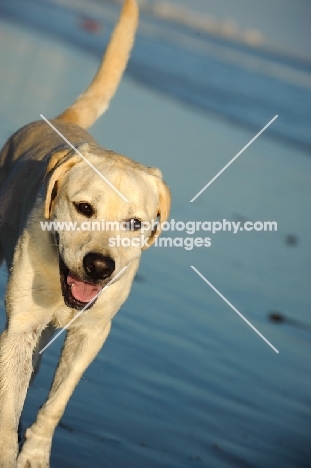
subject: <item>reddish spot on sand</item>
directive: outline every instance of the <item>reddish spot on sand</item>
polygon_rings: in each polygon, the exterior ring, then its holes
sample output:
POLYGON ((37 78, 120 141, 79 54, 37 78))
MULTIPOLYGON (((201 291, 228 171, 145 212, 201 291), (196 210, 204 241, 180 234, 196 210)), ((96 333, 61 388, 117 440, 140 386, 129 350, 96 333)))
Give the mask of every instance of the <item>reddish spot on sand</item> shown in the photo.
POLYGON ((95 34, 99 33, 102 29, 102 24, 99 22, 93 19, 85 17, 82 17, 79 22, 79 27, 84 30, 90 33, 95 34))

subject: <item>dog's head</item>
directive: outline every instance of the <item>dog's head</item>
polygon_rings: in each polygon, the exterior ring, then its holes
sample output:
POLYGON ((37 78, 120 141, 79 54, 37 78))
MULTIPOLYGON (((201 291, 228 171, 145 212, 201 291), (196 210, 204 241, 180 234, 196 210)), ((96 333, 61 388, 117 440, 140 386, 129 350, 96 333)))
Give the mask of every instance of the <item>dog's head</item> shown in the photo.
POLYGON ((161 232, 161 223, 168 219, 171 199, 169 189, 162 179, 161 173, 158 169, 146 167, 118 154, 108 150, 93 151, 87 144, 79 148, 84 158, 73 152, 59 152, 52 157, 47 167, 47 183, 45 205, 45 217, 58 224, 54 224, 56 241, 58 246, 61 285, 66 306, 80 309, 93 300, 99 291, 135 259, 140 257, 141 251, 149 247, 161 232))

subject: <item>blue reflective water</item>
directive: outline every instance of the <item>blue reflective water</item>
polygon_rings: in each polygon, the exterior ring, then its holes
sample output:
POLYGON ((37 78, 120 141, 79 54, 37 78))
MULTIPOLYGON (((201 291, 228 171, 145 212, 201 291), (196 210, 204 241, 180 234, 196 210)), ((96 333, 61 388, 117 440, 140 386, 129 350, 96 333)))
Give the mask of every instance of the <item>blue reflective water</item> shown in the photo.
MULTIPOLYGON (((173 202, 171 218, 182 221, 275 220, 278 224, 278 232, 198 232, 191 235, 176 231, 164 232, 165 237, 211 237, 211 246, 191 249, 154 247, 144 253, 140 270, 129 298, 116 317, 108 341, 77 387, 54 437, 52 467, 83 467, 87 466, 151 468, 156 467, 310 467, 310 241, 310 103, 310 64, 263 50, 258 51, 211 36, 200 36, 184 27, 161 22, 156 18, 144 14, 128 74, 112 103, 109 112, 92 128, 92 133, 102 145, 123 153, 147 165, 160 167, 172 190, 173 202), (277 113, 279 119, 192 204, 188 201, 277 113), (192 264, 280 351, 276 354, 191 268, 192 264), (273 310, 285 320, 280 323, 268 320, 273 310)), ((81 31, 77 10, 48 6, 43 2, 1 1, 0 52, 1 74, 0 112, 2 141, 21 125, 43 114, 48 117, 59 113, 88 83, 97 65, 99 53, 113 23, 116 7, 105 4, 87 12, 98 19, 105 18, 103 34, 93 35, 81 31)), ((23 426, 29 425, 47 393, 61 345, 60 339, 44 354, 41 371, 29 393, 23 416, 23 426)), ((6 274, 4 268, 0 279, 3 292, 6 274)), ((4 305, 0 319, 4 325, 4 305)))

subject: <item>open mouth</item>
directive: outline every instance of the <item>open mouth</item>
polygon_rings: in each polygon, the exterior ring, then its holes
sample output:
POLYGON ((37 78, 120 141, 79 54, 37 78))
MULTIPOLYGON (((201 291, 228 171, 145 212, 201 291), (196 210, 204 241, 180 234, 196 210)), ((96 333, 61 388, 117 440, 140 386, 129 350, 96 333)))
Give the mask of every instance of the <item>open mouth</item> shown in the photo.
POLYGON ((59 261, 60 279, 62 292, 65 304, 69 307, 81 310, 82 308, 89 309, 93 306, 97 299, 97 296, 103 287, 98 284, 91 283, 89 282, 85 282, 72 272, 68 268, 61 257, 59 255, 59 261), (89 304, 88 308, 86 306, 89 304))

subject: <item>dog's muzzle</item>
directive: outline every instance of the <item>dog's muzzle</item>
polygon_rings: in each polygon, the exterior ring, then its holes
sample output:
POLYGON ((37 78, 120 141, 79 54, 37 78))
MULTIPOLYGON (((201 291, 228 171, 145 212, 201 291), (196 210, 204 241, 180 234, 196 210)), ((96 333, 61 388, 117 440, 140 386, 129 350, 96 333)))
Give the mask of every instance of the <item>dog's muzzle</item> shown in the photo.
POLYGON ((59 257, 60 281, 65 304, 70 308, 81 309, 91 302, 88 308, 92 307, 96 301, 96 297, 99 293, 104 285, 108 281, 115 269, 115 263, 112 258, 95 252, 88 252, 83 259, 83 267, 84 273, 82 277, 69 269, 61 257, 59 257))

